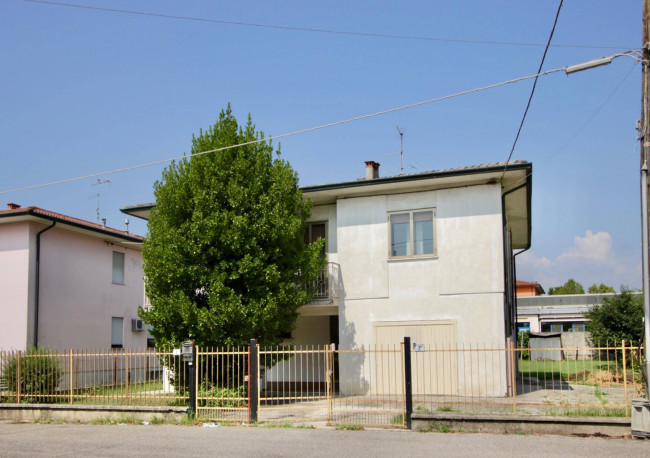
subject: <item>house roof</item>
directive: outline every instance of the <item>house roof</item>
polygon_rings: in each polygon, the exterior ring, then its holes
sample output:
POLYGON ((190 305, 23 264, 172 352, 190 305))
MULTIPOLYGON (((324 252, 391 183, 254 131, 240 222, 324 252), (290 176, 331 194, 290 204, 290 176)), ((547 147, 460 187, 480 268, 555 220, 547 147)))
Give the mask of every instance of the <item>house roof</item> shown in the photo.
POLYGON ((66 215, 40 208, 35 206, 21 207, 14 204, 9 204, 10 209, 0 210, 0 223, 4 223, 22 221, 49 221, 58 223, 72 228, 76 230, 87 231, 104 236, 107 240, 114 241, 125 241, 139 244, 143 242, 143 237, 135 234, 120 230, 66 215))
MULTIPOLYGON (((334 203, 340 198, 396 193, 407 191, 409 192, 486 184, 501 184, 504 206, 507 219, 512 231, 512 249, 529 248, 531 243, 531 230, 532 164, 526 161, 517 160, 508 162, 499 162, 391 176, 306 186, 301 187, 304 196, 310 198, 315 205, 334 203)), ((147 220, 155 202, 123 207, 121 212, 147 220)))
POLYGON ((541 285, 537 282, 530 282, 518 280, 516 282, 516 287, 531 287, 535 289, 539 294, 540 295, 545 294, 545 291, 541 285))

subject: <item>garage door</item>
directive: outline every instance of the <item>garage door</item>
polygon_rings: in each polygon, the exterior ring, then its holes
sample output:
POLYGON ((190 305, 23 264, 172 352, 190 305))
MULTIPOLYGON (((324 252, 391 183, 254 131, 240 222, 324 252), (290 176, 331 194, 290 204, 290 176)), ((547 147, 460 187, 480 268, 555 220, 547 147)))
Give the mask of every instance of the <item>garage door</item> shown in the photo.
MULTIPOLYGON (((419 351, 412 351, 412 382, 413 394, 426 395, 456 394, 458 389, 457 356, 457 325, 455 321, 410 321, 408 322, 378 322, 374 324, 374 342, 377 348, 390 348, 403 341, 405 336, 410 337, 412 345, 417 343, 419 351)), ((398 377, 402 374, 396 374, 392 377, 398 377)))

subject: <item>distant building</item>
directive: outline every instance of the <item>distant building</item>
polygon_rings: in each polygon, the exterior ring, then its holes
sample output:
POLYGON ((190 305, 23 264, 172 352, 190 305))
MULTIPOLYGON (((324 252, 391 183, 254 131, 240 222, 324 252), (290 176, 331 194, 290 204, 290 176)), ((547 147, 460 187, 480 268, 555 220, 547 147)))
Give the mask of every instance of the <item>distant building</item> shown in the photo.
POLYGON ((68 349, 145 348, 147 343, 147 334, 137 316, 137 307, 143 304, 142 237, 120 230, 35 207, 22 208, 15 204, 9 204, 7 209, 0 212, 0 330, 0 350, 24 350, 29 347, 41 345, 56 349, 68 349))
POLYGON ((544 290, 540 284, 536 282, 529 282, 518 280, 516 282, 516 296, 519 297, 538 296, 546 294, 544 290))
POLYGON ((606 297, 614 297, 614 293, 607 294, 548 295, 532 297, 517 297, 517 327, 519 331, 528 330, 532 332, 580 332, 586 330, 586 319, 584 314, 596 305, 601 304, 606 297))

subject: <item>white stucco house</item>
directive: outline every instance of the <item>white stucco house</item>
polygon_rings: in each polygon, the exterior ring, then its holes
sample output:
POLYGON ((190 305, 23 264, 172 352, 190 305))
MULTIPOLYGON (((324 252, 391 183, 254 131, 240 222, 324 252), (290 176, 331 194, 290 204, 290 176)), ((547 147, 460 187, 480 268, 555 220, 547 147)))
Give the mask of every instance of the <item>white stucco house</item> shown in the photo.
POLYGON ((0 318, 0 350, 24 350, 29 347, 44 346, 57 350, 70 349, 145 348, 147 344, 147 332, 141 328, 142 322, 132 322, 137 316, 137 307, 143 304, 142 237, 120 230, 35 207, 22 207, 10 203, 7 209, 0 211, 0 318))
MULTIPOLYGON (((379 178, 379 164, 369 160, 366 164, 366 177, 360 180, 302 187, 303 197, 312 200, 313 206, 307 235, 309 240, 326 238, 327 268, 319 280, 319 289, 311 303, 302 307, 292 339, 295 344, 324 344, 332 342, 344 349, 399 345, 405 335, 426 348, 454 348, 477 344, 494 348, 505 348, 507 338, 516 338, 514 254, 516 250, 529 248, 531 241, 531 220, 532 164, 522 161, 490 164, 379 178)), ((500 374, 490 386, 480 390, 485 394, 502 394, 506 391, 505 357, 500 357, 479 371, 496 371, 500 374)), ((460 393, 467 385, 460 373, 440 390, 450 393, 460 393)), ((122 212, 147 219, 153 203, 123 208, 122 212)))

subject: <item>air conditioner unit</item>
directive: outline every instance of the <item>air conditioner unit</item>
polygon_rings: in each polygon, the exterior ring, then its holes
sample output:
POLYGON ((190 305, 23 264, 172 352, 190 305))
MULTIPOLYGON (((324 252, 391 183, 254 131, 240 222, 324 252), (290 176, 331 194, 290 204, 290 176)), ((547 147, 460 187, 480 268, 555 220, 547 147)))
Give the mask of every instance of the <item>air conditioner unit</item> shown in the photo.
POLYGON ((144 325, 142 320, 140 319, 135 319, 135 318, 131 320, 132 322, 132 331, 143 331, 144 329, 144 325))

